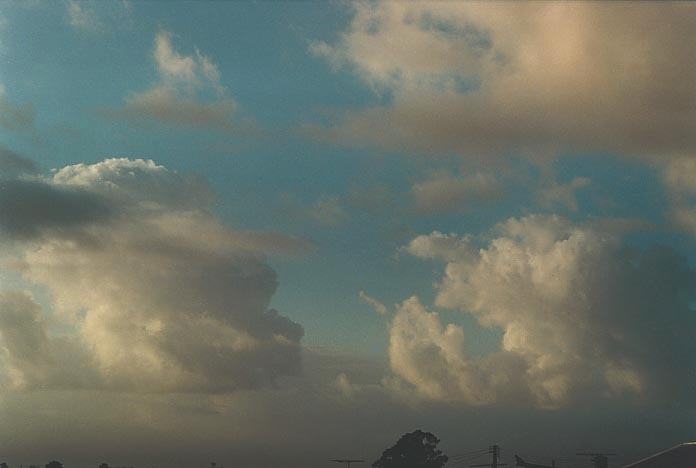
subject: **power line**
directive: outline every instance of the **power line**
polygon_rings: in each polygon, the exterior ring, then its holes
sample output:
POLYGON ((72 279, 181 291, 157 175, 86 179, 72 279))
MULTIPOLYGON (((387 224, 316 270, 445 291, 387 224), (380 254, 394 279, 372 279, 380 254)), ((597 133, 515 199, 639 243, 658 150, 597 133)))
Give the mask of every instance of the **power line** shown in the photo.
POLYGON ((459 464, 471 462, 489 453, 488 449, 484 449, 484 450, 477 452, 470 453, 469 456, 461 456, 457 458, 459 459, 453 460, 452 459, 453 464, 459 464))
POLYGON ((360 463, 365 462, 365 460, 355 459, 332 459, 334 460, 330 460, 330 461, 338 463, 344 463, 346 464, 346 468, 350 468, 351 463, 360 463))
POLYGON ((489 449, 481 449, 473 451, 463 453, 461 454, 457 454, 449 458, 457 462, 466 459, 474 459, 479 457, 482 455, 489 453, 489 449))

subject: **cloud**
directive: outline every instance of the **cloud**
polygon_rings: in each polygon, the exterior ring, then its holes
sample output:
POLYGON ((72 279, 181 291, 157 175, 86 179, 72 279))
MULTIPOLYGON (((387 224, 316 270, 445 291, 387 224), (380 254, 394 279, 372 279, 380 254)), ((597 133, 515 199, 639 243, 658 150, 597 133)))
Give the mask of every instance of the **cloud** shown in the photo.
POLYGON ((34 161, 0 145, 0 179, 13 178, 23 175, 35 174, 39 171, 34 161))
POLYGON ((74 28, 89 31, 95 31, 101 29, 102 25, 98 19, 96 13, 93 8, 89 3, 70 0, 66 5, 68 16, 68 23, 74 28))
POLYGON ((13 292, 5 292, 0 295, 0 337, 3 347, 3 359, 7 372, 6 377, 16 386, 21 386, 25 380, 41 380, 48 369, 50 352, 48 346, 48 338, 42 322, 42 316, 40 306, 25 293, 13 292))
POLYGON ((692 196, 696 195, 696 161, 690 158, 682 158, 671 162, 666 167, 664 173, 664 180, 668 188, 675 197, 684 196, 692 196))
POLYGON ((336 197, 321 197, 307 209, 307 216, 314 221, 325 226, 336 226, 344 223, 349 219, 349 215, 343 207, 340 200, 336 197))
POLYGON ((288 216, 294 220, 298 220, 308 221, 316 225, 329 228, 335 228, 344 224, 351 218, 350 214, 344 206, 345 202, 342 198, 337 196, 323 195, 313 201, 308 203, 299 199, 293 194, 289 193, 281 194, 280 206, 279 210, 286 216, 288 216))
POLYGON ((565 184, 552 181, 550 185, 540 189, 537 197, 542 206, 551 209, 560 206, 562 206, 572 211, 578 211, 578 205, 575 193, 578 190, 586 187, 591 184, 591 179, 584 177, 577 177, 565 184))
POLYGON ((193 55, 185 55, 176 51, 172 43, 173 36, 170 32, 163 30, 155 36, 153 57, 160 80, 151 88, 143 92, 133 93, 126 97, 124 106, 119 109, 107 109, 104 113, 108 116, 125 119, 132 123, 141 125, 148 122, 157 122, 168 125, 207 129, 231 133, 248 132, 258 132, 253 122, 246 120, 242 121, 236 117, 237 104, 228 94, 226 89, 221 83, 221 76, 217 65, 209 58, 196 49, 193 55))
POLYGON ((66 12, 66 23, 76 30, 93 33, 99 32, 103 32, 113 25, 120 26, 130 26, 132 21, 130 16, 132 7, 128 0, 123 0, 108 2, 103 2, 83 0, 79 1, 75 0, 70 0, 65 4, 66 12))
POLYGON ((202 103, 192 98, 180 95, 171 88, 157 87, 142 93, 137 93, 128 97, 124 106, 117 114, 134 122, 152 120, 167 124, 204 128, 209 128, 233 132, 239 127, 231 121, 236 107, 232 100, 226 100, 219 102, 202 103))
POLYGON ((673 210, 671 214, 671 218, 677 226, 693 234, 696 234, 696 208, 692 207, 678 207, 673 210))
POLYGON ((28 293, 19 291, 0 291, 0 366, 6 371, 0 375, 0 389, 24 390, 74 388, 78 386, 96 384, 96 373, 91 370, 90 358, 86 351, 76 340, 66 337, 49 337, 41 307, 28 293))
POLYGON ((490 174, 478 173, 461 177, 457 177, 445 172, 433 174, 429 179, 413 184, 412 193, 415 200, 416 209, 421 212, 430 213, 452 211, 464 211, 469 209, 478 202, 488 202, 502 197, 502 188, 494 176, 490 174))
POLYGON ((359 291, 359 298, 364 302, 372 307, 378 314, 383 316, 388 314, 388 308, 382 302, 371 296, 367 294, 363 291, 359 291))
POLYGON ((397 201, 399 197, 391 190, 388 187, 380 185, 370 186, 361 186, 357 185, 350 188, 349 194, 345 198, 348 205, 365 213, 376 216, 382 216, 386 212, 393 213, 401 210, 397 206, 397 201))
POLYGON ((195 55, 188 56, 179 54, 173 47, 172 42, 172 33, 162 30, 157 35, 155 39, 155 44, 154 57, 157 69, 162 79, 166 82, 180 82, 192 85, 199 85, 204 82, 209 82, 217 91, 224 92, 224 89, 220 83, 220 74, 217 65, 211 61, 209 57, 203 55, 196 49, 195 55))
POLYGON ((672 205, 670 213, 670 218, 677 226, 686 231, 691 233, 696 234, 696 159, 683 157, 669 162, 665 167, 663 171, 663 183, 667 189, 669 198, 672 205))
MULTIPOLYGON (((302 327, 268 306, 277 285, 276 274, 263 259, 266 251, 302 251, 304 243, 277 235, 233 230, 222 225, 210 211, 213 195, 200 179, 171 171, 150 161, 113 159, 96 164, 68 166, 54 172, 52 179, 42 182, 13 181, 3 206, 3 226, 17 241, 19 272, 27 282, 47 289, 54 315, 75 331, 70 338, 91 354, 91 365, 85 369, 99 377, 88 382, 97 388, 151 392, 226 392, 274 385, 279 376, 297 375, 301 371, 300 354, 302 327)), ((30 386, 51 386, 43 375, 26 369, 14 358, 17 347, 5 346, 19 373, 25 374, 30 386)), ((74 387, 85 387, 87 380, 75 378, 74 387)))
POLYGON ((412 239, 409 243, 403 250, 416 257, 424 259, 437 259, 443 261, 455 261, 472 259, 477 254, 475 249, 472 244, 471 236, 459 237, 455 234, 444 234, 438 231, 433 231, 431 234, 418 236, 412 239))
POLYGON ((53 231, 54 234, 64 228, 71 228, 95 222, 103 222, 110 218, 113 210, 111 206, 99 196, 79 189, 58 187, 38 181, 12 180, 8 181, 0 181, 0 231, 12 237, 29 238, 34 238, 47 231, 53 231))
POLYGON ((486 158, 508 154, 598 150, 654 158, 668 158, 685 153, 691 154, 695 147, 696 93, 690 84, 696 76, 696 67, 690 57, 695 44, 691 32, 696 26, 696 8, 686 3, 667 8, 646 2, 637 8, 623 4, 599 4, 590 2, 514 4, 443 2, 378 2, 353 3, 351 22, 333 43, 317 42, 309 49, 316 55, 326 58, 333 68, 350 70, 383 97, 381 105, 339 113, 335 125, 309 125, 307 129, 314 136, 332 141, 399 151, 433 153, 456 153, 469 158, 486 158))
POLYGON ((464 350, 464 333, 461 327, 451 324, 443 327, 437 314, 428 312, 416 297, 411 297, 399 306, 390 326, 390 336, 389 353, 392 371, 403 380, 413 385, 419 393, 430 399, 439 400, 459 400, 469 404, 480 404, 491 403, 501 399, 501 393, 507 392, 512 394, 516 392, 515 388, 522 382, 521 368, 512 354, 499 354, 478 363, 468 358, 464 350))
POLYGON ((416 238, 406 249, 420 257, 439 259, 447 263, 439 285, 435 305, 473 315, 483 327, 500 329, 503 334, 499 350, 480 359, 468 355, 462 327, 452 324, 443 326, 437 314, 429 311, 414 297, 400 305, 390 327, 390 359, 393 372, 428 398, 479 404, 498 402, 529 402, 544 407, 558 407, 581 401, 623 399, 660 404, 677 401, 693 403, 694 344, 690 337, 696 329, 693 306, 696 276, 685 259, 666 247, 637 251, 624 246, 615 235, 597 230, 597 226, 578 226, 557 216, 533 216, 508 220, 497 228, 498 235, 477 251, 471 248, 471 238, 458 239, 438 233, 416 238))
POLYGON ((0 83, 0 126, 6 130, 11 131, 18 131, 30 129, 34 127, 35 113, 34 107, 30 104, 27 104, 19 106, 12 103, 7 99, 4 86, 0 83))

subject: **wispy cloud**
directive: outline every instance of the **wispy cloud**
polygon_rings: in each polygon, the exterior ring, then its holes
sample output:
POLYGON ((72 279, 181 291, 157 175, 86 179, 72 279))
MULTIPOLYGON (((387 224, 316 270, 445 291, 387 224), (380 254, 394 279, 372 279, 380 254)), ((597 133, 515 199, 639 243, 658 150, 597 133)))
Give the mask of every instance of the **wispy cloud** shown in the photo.
POLYGON ((156 122, 161 124, 219 131, 235 134, 255 134, 260 131, 254 122, 237 116, 237 105, 221 82, 221 75, 217 65, 207 56, 196 49, 194 53, 188 55, 178 52, 173 45, 173 34, 162 29, 155 37, 152 57, 160 80, 151 88, 145 91, 133 93, 126 97, 124 106, 119 109, 106 110, 106 114, 113 117, 125 119, 131 123, 141 125, 150 122, 156 122))
POLYGON ((90 33, 102 33, 117 28, 127 28, 131 26, 132 4, 127 0, 98 1, 92 0, 68 0, 65 4, 66 20, 67 24, 75 30, 90 33))
POLYGON ((19 131, 33 129, 35 118, 35 111, 32 104, 17 105, 13 103, 7 98, 5 88, 1 83, 0 86, 0 127, 10 131, 19 131))
POLYGON ((463 176, 455 176, 447 172, 440 172, 431 175, 428 179, 415 183, 412 187, 412 194, 414 198, 416 210, 424 213, 447 212, 460 212, 469 210, 478 205, 498 199, 503 196, 503 190, 501 184, 493 174, 481 172, 463 176))
POLYGON ((69 0, 66 5, 68 17, 68 23, 74 28, 89 31, 96 31, 102 28, 102 24, 99 20, 92 4, 88 2, 79 2, 75 0, 69 0))

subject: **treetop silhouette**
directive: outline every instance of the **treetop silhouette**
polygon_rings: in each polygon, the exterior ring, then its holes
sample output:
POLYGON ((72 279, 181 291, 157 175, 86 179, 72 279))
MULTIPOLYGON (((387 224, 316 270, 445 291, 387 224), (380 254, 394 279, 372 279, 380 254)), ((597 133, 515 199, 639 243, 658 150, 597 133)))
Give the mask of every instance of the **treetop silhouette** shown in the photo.
POLYGON ((405 434, 400 438, 394 446, 385 450, 380 458, 372 464, 372 468, 441 468, 448 461, 448 457, 441 451, 436 448, 440 441, 433 433, 417 430, 413 432, 405 434))

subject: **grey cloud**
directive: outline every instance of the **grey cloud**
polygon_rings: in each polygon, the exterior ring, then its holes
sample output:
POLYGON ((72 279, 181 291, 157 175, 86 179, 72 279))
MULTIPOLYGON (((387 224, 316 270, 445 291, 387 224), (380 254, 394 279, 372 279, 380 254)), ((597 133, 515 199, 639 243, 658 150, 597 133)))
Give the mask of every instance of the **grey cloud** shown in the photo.
POLYGON ((38 169, 34 161, 0 145, 0 179, 5 178, 14 178, 20 175, 27 174, 34 174, 38 172, 38 169))
POLYGON ((307 203, 297 198, 292 194, 282 194, 280 201, 279 211, 285 216, 310 222, 317 225, 330 228, 335 228, 344 224, 350 220, 351 216, 345 207, 345 200, 341 197, 324 195, 319 197, 311 203, 307 203))
POLYGON ((683 230, 692 234, 696 234, 696 159, 684 157, 669 162, 663 169, 663 182, 667 190, 671 205, 669 216, 670 220, 677 226, 683 230))
POLYGON ((239 131, 243 126, 235 121, 235 102, 229 99, 211 102, 201 102, 190 97, 180 95, 177 91, 165 88, 155 88, 146 92, 132 95, 127 99, 123 108, 111 111, 107 111, 107 115, 125 118, 134 123, 154 121, 172 125, 215 129, 233 133, 239 131))
POLYGON ((221 82, 221 75, 216 64, 197 49, 190 55, 183 54, 174 49, 173 36, 169 31, 162 30, 155 36, 153 58, 160 79, 149 89, 126 96, 124 105, 117 109, 106 109, 102 111, 105 116, 125 120, 131 124, 140 125, 155 122, 166 125, 214 130, 232 134, 256 135, 260 132, 256 123, 249 119, 240 118, 237 114, 237 104, 228 94, 221 82))
POLYGON ((433 174, 429 179, 415 183, 412 188, 412 193, 415 200, 415 207, 417 211, 429 213, 452 211, 464 211, 470 209, 478 203, 489 202, 503 197, 503 190, 497 179, 491 174, 478 173, 461 177, 457 177, 445 172, 433 174))
POLYGON ((566 183, 560 183, 553 181, 547 186, 540 189, 537 197, 541 205, 547 208, 553 208, 560 205, 572 211, 578 211, 578 203, 575 194, 577 190, 584 188, 591 184, 591 179, 584 177, 577 177, 566 183))
POLYGON ((33 127, 35 118, 35 112, 34 108, 31 104, 17 105, 10 102, 6 97, 4 88, 0 83, 0 127, 10 131, 17 131, 29 129, 33 127))
POLYGON ((114 213, 114 208, 103 197, 80 189, 59 187, 39 181, 21 180, 0 181, 0 231, 14 238, 34 238, 49 230, 61 230, 86 225, 93 222, 102 222, 110 218, 114 213))

